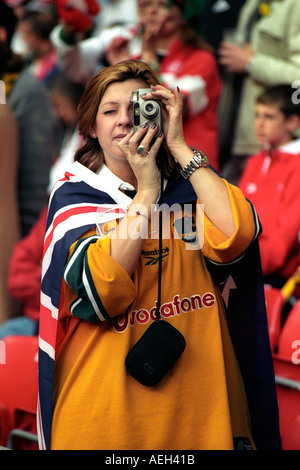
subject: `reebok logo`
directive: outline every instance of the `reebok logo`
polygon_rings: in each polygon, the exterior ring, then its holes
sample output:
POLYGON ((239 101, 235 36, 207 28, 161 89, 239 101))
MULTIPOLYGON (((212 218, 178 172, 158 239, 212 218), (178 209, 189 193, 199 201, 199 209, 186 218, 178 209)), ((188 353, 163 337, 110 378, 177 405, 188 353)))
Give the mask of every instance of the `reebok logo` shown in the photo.
MULTIPOLYGON (((155 250, 148 251, 142 250, 140 255, 149 260, 145 263, 145 266, 150 265, 156 265, 159 259, 160 250, 158 249, 153 249, 155 250)), ((167 247, 163 248, 162 249, 162 260, 167 256, 169 255, 169 248, 167 247)))

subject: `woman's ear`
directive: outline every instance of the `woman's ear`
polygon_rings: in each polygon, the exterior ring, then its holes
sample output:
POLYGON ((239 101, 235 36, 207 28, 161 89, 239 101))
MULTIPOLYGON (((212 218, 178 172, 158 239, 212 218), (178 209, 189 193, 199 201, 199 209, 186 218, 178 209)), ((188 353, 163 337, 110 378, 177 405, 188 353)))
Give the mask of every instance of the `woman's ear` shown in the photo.
POLYGON ((97 136, 96 132, 94 128, 94 127, 91 126, 88 131, 90 136, 93 138, 96 138, 97 136))

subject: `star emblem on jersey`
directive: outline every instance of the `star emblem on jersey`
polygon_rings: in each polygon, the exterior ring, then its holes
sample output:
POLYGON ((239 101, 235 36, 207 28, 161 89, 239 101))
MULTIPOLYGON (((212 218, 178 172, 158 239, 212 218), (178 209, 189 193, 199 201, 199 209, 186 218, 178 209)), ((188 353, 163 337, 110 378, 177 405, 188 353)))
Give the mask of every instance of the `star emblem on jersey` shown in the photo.
POLYGON ((198 243, 198 239, 196 227, 196 224, 193 217, 191 216, 185 215, 180 219, 176 219, 173 224, 180 238, 185 242, 189 244, 193 244, 193 245, 198 243))

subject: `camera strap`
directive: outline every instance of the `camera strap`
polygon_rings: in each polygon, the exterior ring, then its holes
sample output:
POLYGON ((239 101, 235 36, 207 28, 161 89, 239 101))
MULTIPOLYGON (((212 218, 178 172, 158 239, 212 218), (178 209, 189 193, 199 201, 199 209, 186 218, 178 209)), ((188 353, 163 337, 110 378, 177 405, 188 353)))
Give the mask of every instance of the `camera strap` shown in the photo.
MULTIPOLYGON (((158 270, 158 286, 157 303, 157 307, 155 315, 156 315, 157 320, 161 320, 161 311, 160 313, 161 305, 161 288, 162 266, 162 236, 163 222, 162 211, 163 210, 159 209, 159 247, 158 270)), ((161 186, 160 205, 163 205, 164 180, 163 162, 162 160, 161 163, 160 173, 161 181, 161 186)))

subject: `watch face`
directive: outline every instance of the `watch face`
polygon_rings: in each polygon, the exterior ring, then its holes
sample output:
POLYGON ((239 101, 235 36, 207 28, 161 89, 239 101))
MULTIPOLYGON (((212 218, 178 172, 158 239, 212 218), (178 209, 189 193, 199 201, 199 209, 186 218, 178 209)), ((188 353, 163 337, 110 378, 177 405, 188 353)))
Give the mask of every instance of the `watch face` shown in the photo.
POLYGON ((198 150, 194 150, 194 156, 188 164, 181 171, 182 176, 186 179, 190 177, 195 170, 201 167, 208 167, 209 165, 209 161, 206 155, 198 150))
POLYGON ((209 164, 208 157, 207 159, 206 155, 199 151, 196 151, 195 153, 195 157, 194 157, 199 163, 199 167, 202 166, 208 166, 209 164))

